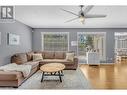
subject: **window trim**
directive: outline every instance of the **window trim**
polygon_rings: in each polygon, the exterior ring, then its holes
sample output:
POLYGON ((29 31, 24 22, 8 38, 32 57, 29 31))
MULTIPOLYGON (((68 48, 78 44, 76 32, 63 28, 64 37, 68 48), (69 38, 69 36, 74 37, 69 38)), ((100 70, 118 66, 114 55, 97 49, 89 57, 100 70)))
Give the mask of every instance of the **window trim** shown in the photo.
POLYGON ((70 44, 69 43, 70 38, 69 33, 70 32, 41 32, 41 39, 42 43, 41 41, 42 50, 44 51, 44 34, 67 34, 68 43, 68 47, 67 51, 69 51, 70 44))

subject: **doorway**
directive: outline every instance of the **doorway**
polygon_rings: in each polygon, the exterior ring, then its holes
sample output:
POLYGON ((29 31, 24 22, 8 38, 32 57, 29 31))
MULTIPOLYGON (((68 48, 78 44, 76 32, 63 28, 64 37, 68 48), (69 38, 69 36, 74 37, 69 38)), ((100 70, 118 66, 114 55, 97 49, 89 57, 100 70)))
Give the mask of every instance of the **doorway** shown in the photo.
POLYGON ((106 42, 106 33, 104 32, 78 32, 77 35, 77 43, 78 41, 77 50, 79 58, 79 62, 82 63, 84 63, 85 65, 86 61, 86 53, 90 51, 94 52, 98 52, 100 57, 100 61, 104 61, 106 58, 106 54, 105 50, 106 50, 105 46, 106 42))

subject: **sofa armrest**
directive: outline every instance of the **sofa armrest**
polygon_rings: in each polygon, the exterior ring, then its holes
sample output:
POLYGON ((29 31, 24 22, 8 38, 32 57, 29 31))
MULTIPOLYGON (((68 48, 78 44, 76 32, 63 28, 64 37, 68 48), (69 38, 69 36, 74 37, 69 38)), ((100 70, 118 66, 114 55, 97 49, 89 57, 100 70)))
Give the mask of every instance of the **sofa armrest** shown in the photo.
POLYGON ((78 63, 78 57, 76 56, 74 56, 74 61, 77 61, 78 63))

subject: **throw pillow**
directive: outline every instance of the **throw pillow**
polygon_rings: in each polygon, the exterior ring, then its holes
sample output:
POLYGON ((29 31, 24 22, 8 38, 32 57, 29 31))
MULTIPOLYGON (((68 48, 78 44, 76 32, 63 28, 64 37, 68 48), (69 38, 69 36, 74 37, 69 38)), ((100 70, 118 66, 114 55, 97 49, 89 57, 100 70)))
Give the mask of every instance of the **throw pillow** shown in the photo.
POLYGON ((36 61, 43 60, 42 54, 33 54, 33 61, 36 61))
POLYGON ((66 60, 71 61, 75 60, 74 59, 74 53, 66 53, 66 60))

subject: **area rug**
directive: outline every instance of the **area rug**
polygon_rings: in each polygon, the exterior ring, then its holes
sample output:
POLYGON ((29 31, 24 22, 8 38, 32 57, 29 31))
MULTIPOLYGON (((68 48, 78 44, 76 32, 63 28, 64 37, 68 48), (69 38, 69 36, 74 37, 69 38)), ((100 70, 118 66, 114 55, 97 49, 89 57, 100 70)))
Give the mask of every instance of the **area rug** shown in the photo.
MULTIPOLYGON (((85 77, 81 70, 79 68, 76 70, 64 70, 64 76, 62 78, 62 83, 59 81, 59 77, 57 76, 46 76, 45 75, 44 80, 43 82, 39 82, 41 81, 42 72, 40 71, 37 72, 26 81, 18 88, 16 89, 66 89, 64 90, 68 89, 66 90, 73 89, 91 89, 91 86, 89 82, 85 77)), ((4 88, 1 89, 15 89, 17 88, 13 88, 6 87, 4 88)))

